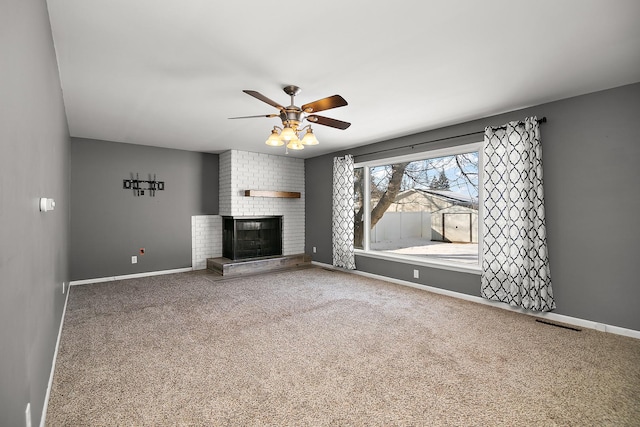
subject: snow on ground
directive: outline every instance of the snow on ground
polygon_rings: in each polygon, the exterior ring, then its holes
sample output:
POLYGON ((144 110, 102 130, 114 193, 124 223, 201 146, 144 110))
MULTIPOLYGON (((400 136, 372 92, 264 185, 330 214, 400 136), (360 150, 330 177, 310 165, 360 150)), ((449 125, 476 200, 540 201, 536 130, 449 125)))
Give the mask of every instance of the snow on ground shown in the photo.
POLYGON ((407 238, 398 240, 377 242, 370 245, 371 250, 411 255, 412 256, 427 256, 431 258, 468 264, 478 264, 478 243, 450 243, 434 241, 418 238, 407 238))

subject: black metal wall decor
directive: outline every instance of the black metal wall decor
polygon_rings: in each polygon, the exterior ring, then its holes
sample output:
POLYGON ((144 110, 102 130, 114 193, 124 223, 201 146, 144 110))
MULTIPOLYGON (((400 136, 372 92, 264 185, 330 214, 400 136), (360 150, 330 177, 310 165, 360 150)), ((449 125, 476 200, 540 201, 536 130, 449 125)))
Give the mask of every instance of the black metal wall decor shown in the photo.
POLYGON ((149 174, 149 180, 140 180, 137 172, 135 179, 123 179, 123 189, 129 189, 133 190, 134 196, 139 196, 144 195, 146 190, 150 196, 155 198, 155 191, 164 191, 164 181, 157 181, 155 173, 152 180, 149 174), (144 186, 146 183, 146 187, 144 186))

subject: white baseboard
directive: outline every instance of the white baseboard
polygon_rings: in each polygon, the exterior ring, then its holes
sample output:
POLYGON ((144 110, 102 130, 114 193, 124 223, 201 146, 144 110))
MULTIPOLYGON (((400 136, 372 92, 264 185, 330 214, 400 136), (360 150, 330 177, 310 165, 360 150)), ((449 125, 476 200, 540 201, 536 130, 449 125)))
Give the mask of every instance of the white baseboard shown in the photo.
POLYGON ((312 264, 322 267, 386 281, 402 285, 416 288, 440 294, 495 307, 553 321, 559 322, 580 327, 626 336, 633 338, 640 339, 640 331, 620 327, 550 312, 534 312, 520 308, 511 306, 505 303, 493 301, 480 297, 411 282, 356 270, 350 270, 334 267, 333 265, 312 261, 312 264))
POLYGON ((98 283, 121 280, 154 276, 160 275, 180 273, 193 271, 192 266, 187 268, 183 268, 167 270, 147 272, 124 275, 99 278, 78 280, 70 282, 70 286, 98 283))
POLYGON ((53 383, 57 358, 59 350, 67 306, 69 295, 70 288, 67 287, 64 306, 62 312, 58 334, 53 356, 51 370, 47 388, 45 396, 43 408, 39 426, 44 427, 48 408, 48 404, 53 383))

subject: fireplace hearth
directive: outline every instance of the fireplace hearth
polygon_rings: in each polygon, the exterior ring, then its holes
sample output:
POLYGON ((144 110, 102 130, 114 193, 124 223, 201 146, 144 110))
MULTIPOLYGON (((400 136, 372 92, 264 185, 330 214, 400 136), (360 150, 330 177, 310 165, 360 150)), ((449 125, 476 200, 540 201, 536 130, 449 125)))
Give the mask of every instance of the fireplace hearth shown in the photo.
POLYGON ((282 255, 282 216, 257 216, 243 217, 223 216, 223 257, 233 260, 245 260, 282 255))

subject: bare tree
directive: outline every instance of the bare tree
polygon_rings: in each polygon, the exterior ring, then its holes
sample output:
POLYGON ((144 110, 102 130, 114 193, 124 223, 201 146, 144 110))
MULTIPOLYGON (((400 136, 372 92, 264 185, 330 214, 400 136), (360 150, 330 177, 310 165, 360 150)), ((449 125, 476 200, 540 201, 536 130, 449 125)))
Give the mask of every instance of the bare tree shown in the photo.
MULTIPOLYGON (((375 226, 390 206, 394 203, 402 203, 395 199, 401 191, 412 189, 433 189, 435 185, 442 190, 453 188, 466 188, 470 195, 477 195, 478 185, 478 160, 476 152, 455 155, 394 164, 372 168, 370 184, 371 201, 376 204, 371 210, 371 229, 375 226), (455 178, 448 178, 444 171, 453 168, 460 172, 455 178)), ((355 172, 355 189, 356 205, 354 237, 354 245, 359 248, 363 247, 364 231, 364 225, 363 216, 365 211, 363 189, 364 172, 363 168, 357 168, 355 172)))
MULTIPOLYGON (((405 170, 409 162, 394 164, 390 166, 391 171, 386 189, 371 212, 371 222, 370 227, 373 228, 396 198, 401 189, 401 185, 405 170)), ((363 218, 364 208, 364 204, 362 201, 358 210, 355 215, 354 241, 355 247, 362 247, 364 235, 364 223, 363 218)), ((362 185, 360 185, 360 194, 362 194, 362 185)), ((356 180, 359 178, 356 175, 356 180)), ((364 200, 362 197, 360 200, 364 200)))
POLYGON ((469 185, 477 192, 478 188, 478 159, 477 155, 472 156, 468 153, 455 156, 456 166, 457 164, 458 169, 469 185), (472 171, 468 171, 470 167, 472 171))

